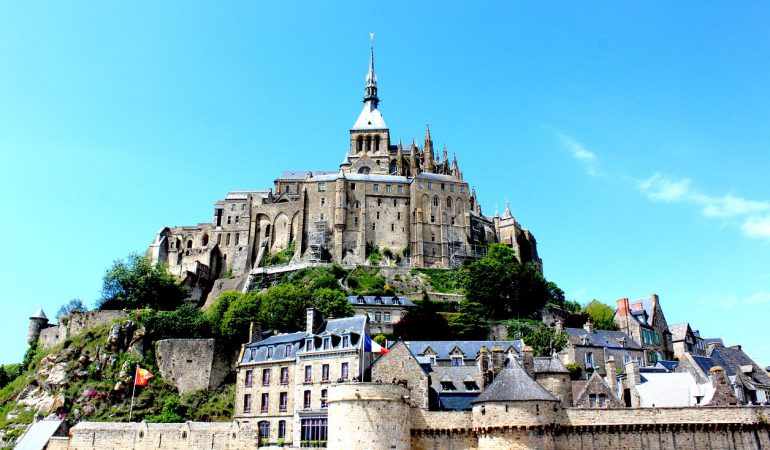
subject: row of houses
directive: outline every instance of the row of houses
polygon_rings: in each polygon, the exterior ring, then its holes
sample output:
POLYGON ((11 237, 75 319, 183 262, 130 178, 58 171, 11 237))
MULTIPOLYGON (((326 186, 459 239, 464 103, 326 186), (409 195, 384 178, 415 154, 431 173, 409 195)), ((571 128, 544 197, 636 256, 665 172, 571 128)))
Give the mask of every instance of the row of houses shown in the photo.
POLYGON ((596 330, 589 321, 581 328, 565 328, 558 318, 551 324, 568 335, 568 346, 558 353, 538 358, 524 340, 484 341, 390 341, 385 355, 373 354, 370 335, 387 331, 414 305, 410 300, 397 297, 353 296, 348 298, 356 313, 355 317, 322 319, 313 309, 308 310, 305 331, 286 334, 252 333, 252 341, 243 346, 238 366, 235 411, 237 421, 257 423, 262 438, 274 443, 324 442, 328 435, 328 391, 336 383, 362 381, 399 384, 410 389, 409 401, 412 407, 435 411, 467 411, 481 398, 499 396, 558 401, 563 408, 602 408, 684 406, 715 406, 762 404, 770 400, 770 376, 738 346, 727 347, 718 339, 703 339, 689 324, 667 325, 657 294, 639 301, 618 300, 615 318, 618 331, 596 330), (494 383, 501 373, 507 378, 494 383))

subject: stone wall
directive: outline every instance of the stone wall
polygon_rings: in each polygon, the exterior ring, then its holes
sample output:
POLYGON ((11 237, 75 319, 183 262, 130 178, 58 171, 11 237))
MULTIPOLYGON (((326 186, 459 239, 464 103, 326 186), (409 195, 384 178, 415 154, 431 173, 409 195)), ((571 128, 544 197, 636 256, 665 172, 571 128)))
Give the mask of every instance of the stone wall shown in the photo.
POLYGON ((121 310, 98 310, 94 311, 75 312, 68 316, 63 316, 58 325, 50 326, 42 330, 38 339, 39 344, 43 347, 48 348, 52 347, 65 341, 67 338, 75 336, 95 327, 110 323, 116 320, 123 319, 128 317, 128 312, 121 310))
POLYGON ((216 389, 233 370, 232 356, 224 352, 214 339, 169 339, 157 341, 156 355, 159 369, 163 378, 175 385, 181 394, 202 389, 216 389))
POLYGON ((371 369, 371 380, 380 380, 384 383, 392 383, 393 380, 407 380, 407 387, 410 391, 410 404, 412 406, 424 409, 428 409, 429 405, 429 393, 430 385, 428 376, 417 362, 407 346, 403 341, 399 341, 391 347, 389 353, 379 358, 373 365, 371 369))
POLYGON ((345 383, 332 386, 329 391, 328 426, 329 449, 409 449, 411 444, 410 433, 410 408, 404 398, 410 394, 407 389, 398 385, 365 383, 345 383))

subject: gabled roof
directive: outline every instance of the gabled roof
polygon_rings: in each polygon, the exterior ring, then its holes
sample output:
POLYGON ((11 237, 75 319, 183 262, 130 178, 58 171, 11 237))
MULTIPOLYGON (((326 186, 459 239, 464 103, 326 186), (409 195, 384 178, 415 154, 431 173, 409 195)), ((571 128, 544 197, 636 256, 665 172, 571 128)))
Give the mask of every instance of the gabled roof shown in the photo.
POLYGON ((425 355, 426 349, 430 348, 435 351, 437 360, 450 360, 452 350, 457 346, 464 354, 464 359, 476 359, 478 353, 482 346, 486 346, 490 353, 493 345, 500 345, 506 353, 512 348, 518 354, 524 346, 522 340, 508 341, 407 341, 406 343, 415 356, 425 355))
POLYGON ((529 375, 523 368, 516 359, 509 359, 508 363, 499 373, 492 382, 473 402, 475 404, 479 403, 494 402, 521 401, 558 401, 555 397, 529 375))
POLYGON ((688 323, 682 323, 678 324, 669 325, 669 330, 672 334, 672 338, 674 342, 684 341, 688 330, 690 328, 688 323))
POLYGON ((733 376, 741 374, 751 379, 752 383, 763 387, 770 388, 770 376, 740 348, 717 346, 712 348, 709 355, 714 362, 724 368, 728 376, 733 376), (752 369, 750 373, 745 373, 741 366, 751 366, 752 369))
POLYGON ((635 350, 642 350, 641 346, 624 332, 607 330, 594 330, 591 334, 582 328, 563 328, 568 335, 569 342, 574 345, 585 345, 597 347, 602 347, 635 350), (620 339, 625 339, 625 347, 621 346, 620 339), (587 343, 583 344, 583 336, 587 337, 587 343))
POLYGON ((655 367, 659 367, 664 369, 668 371, 674 371, 678 365, 678 361, 658 360, 655 367))

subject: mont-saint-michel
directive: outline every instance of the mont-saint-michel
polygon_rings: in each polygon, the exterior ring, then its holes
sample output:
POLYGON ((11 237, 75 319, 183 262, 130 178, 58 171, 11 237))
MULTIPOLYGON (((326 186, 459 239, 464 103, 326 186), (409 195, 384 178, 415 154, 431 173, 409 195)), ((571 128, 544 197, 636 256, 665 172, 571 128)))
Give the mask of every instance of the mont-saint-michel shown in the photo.
MULTIPOLYGON (((436 136, 448 126, 429 117, 409 127, 420 130, 420 140, 387 125, 407 112, 387 101, 392 91, 380 48, 389 42, 372 34, 356 56, 360 83, 344 89, 364 94, 348 106, 351 127, 339 129, 339 145, 323 153, 326 164, 305 166, 300 150, 267 152, 256 156, 285 166, 270 179, 253 179, 254 186, 210 198, 211 208, 194 212, 200 223, 180 225, 160 220, 143 248, 115 260, 105 270, 95 306, 74 298, 59 307, 31 305, 21 342, 28 346, 22 362, 0 366, 0 442, 4 448, 72 449, 242 449, 271 448, 392 449, 770 449, 770 370, 755 359, 753 342, 734 344, 728 324, 723 330, 702 326, 704 308, 695 302, 682 314, 681 298, 662 292, 621 290, 614 298, 577 300, 549 267, 564 268, 547 238, 554 228, 528 212, 526 199, 556 180, 541 177, 529 182, 527 192, 517 191, 473 169, 479 157, 494 165, 495 158, 436 136)), ((653 178, 635 182, 636 190, 672 203, 689 198, 709 214, 725 216, 728 210, 762 214, 762 202, 708 195, 681 181, 652 188, 653 178)), ((609 178, 597 155, 564 133, 558 135, 591 179, 609 178)), ((544 208, 567 235, 578 217, 565 217, 555 208, 544 208)), ((761 317, 761 296, 746 304, 746 312, 761 317)), ((467 134, 512 133, 506 129, 474 129, 469 123, 467 134)), ((313 114, 337 114, 328 104, 314 104, 313 114)), ((605 239, 599 231, 590 236, 575 233, 573 240, 605 239)), ((511 178, 526 176, 527 167, 510 167, 511 178)), ((591 262, 591 254, 575 257, 576 265, 591 262)), ((646 267, 636 266, 632 275, 642 277, 646 267)), ((303 138, 321 130, 304 128, 303 138)), ((169 201, 166 210, 181 207, 169 201)))

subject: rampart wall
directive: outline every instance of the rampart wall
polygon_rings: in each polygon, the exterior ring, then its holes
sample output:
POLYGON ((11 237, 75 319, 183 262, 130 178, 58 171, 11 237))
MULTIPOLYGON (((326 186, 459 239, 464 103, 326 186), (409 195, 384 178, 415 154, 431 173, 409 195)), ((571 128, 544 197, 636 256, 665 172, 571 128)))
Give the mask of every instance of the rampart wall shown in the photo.
POLYGON ((68 316, 63 316, 60 320, 59 324, 42 329, 38 338, 38 343, 45 348, 49 348, 63 342, 68 338, 82 333, 89 329, 110 323, 115 320, 127 318, 128 312, 121 310, 98 310, 94 311, 75 312, 68 316))
POLYGON ((162 377, 173 384, 182 394, 202 389, 215 389, 220 385, 231 371, 232 355, 228 354, 216 343, 215 339, 169 339, 158 341, 156 351, 157 361, 162 377))

